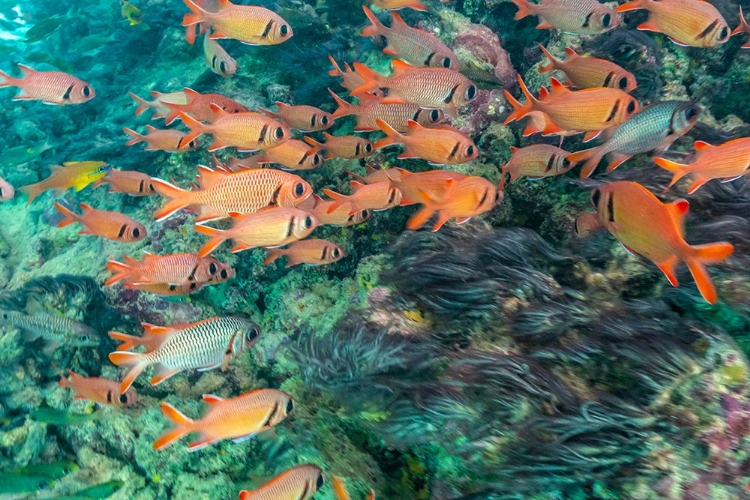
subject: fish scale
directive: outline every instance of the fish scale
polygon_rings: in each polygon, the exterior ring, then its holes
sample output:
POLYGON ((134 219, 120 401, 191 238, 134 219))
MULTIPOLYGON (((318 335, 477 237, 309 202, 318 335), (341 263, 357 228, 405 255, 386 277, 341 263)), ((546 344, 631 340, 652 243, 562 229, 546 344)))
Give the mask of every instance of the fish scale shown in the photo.
POLYGON ((41 337, 51 342, 76 346, 96 346, 99 342, 94 330, 86 325, 70 318, 53 314, 39 313, 28 315, 18 311, 0 310, 0 324, 10 325, 25 330, 30 333, 30 340, 41 337))
MULTIPOLYGON (((196 191, 194 199, 196 203, 207 204, 227 212, 251 213, 271 204, 276 190, 280 184, 286 181, 294 180, 295 176, 278 170, 262 169, 226 175, 225 179, 218 182, 208 189, 196 191)), ((294 206, 294 204, 285 204, 280 200, 280 206, 294 206)))
POLYGON ((324 482, 322 470, 313 464, 305 464, 294 467, 280 474, 273 479, 256 490, 243 490, 240 494, 240 500, 309 500, 324 482))
POLYGON ((14 100, 25 99, 37 99, 47 103, 58 104, 73 103, 74 97, 78 103, 84 100, 89 100, 95 96, 93 89, 85 82, 67 73, 54 71, 46 72, 37 71, 22 65, 18 65, 24 73, 24 77, 20 79, 13 78, 2 72, 0 74, 5 80, 0 82, 0 86, 16 86, 22 89, 22 93, 15 97, 14 100), (84 96, 72 95, 73 90, 79 90, 87 87, 89 93, 84 96))

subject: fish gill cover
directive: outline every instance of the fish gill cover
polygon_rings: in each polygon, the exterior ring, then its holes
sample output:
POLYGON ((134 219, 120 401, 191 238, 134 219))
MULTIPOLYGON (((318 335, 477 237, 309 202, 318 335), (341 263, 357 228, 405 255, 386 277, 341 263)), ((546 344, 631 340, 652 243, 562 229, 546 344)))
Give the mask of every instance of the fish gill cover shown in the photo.
POLYGON ((218 0, 0 1, 0 498, 493 500, 498 499, 742 499, 750 496, 750 179, 747 22, 733 2, 674 0, 600 3, 594 0, 489 1, 377 0, 364 6, 357 2, 281 0, 250 5, 218 0))

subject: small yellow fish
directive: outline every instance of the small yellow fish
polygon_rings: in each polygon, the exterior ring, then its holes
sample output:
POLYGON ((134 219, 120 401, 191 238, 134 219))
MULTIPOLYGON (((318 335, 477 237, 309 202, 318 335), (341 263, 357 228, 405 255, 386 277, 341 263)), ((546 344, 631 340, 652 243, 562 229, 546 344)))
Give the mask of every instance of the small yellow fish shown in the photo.
POLYGON ((64 166, 54 165, 51 167, 52 171, 51 175, 45 179, 37 183, 21 187, 19 190, 28 195, 30 204, 40 193, 53 188, 59 194, 72 187, 77 191, 80 191, 90 184, 106 176, 108 172, 112 169, 112 166, 100 161, 85 161, 81 162, 65 162, 64 166))
POLYGON ((142 13, 140 9, 126 0, 120 0, 121 10, 121 14, 124 19, 128 22, 130 26, 134 26, 140 24, 142 21, 142 13))

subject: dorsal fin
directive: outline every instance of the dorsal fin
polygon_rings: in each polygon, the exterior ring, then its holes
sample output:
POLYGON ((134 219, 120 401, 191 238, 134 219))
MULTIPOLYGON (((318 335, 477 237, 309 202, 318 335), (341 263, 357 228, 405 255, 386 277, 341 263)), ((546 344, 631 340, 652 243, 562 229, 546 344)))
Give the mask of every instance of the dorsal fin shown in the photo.
POLYGON ((514 153, 520 149, 520 148, 514 146, 510 146, 510 149, 511 153, 514 153))
POLYGON ((414 69, 414 67, 403 61, 396 59, 395 58, 392 62, 393 71, 391 77, 396 77, 402 75, 410 70, 414 69))
POLYGON ((211 111, 221 117, 222 116, 229 115, 229 113, 227 112, 222 108, 218 105, 214 103, 210 103, 209 107, 210 107, 211 111))
POLYGON ((200 188, 205 189, 209 188, 214 185, 222 179, 228 174, 224 172, 217 170, 213 170, 208 167, 199 164, 198 169, 199 173, 198 182, 200 188))
POLYGON ((183 88, 183 93, 188 97, 187 102, 190 103, 197 97, 201 95, 200 93, 194 90, 187 87, 183 88))
POLYGON ((572 48, 567 47, 566 49, 565 47, 565 52, 567 56, 567 60, 570 60, 575 58, 580 57, 572 48))
POLYGON ((680 234, 684 236, 685 228, 685 217, 689 210, 689 202, 684 199, 678 199, 666 205, 670 213, 674 219, 680 229, 680 234))
POLYGON ((413 120, 408 120, 407 124, 408 128, 408 134, 410 135, 415 133, 419 131, 424 128, 424 127, 420 125, 420 124, 413 120))
POLYGON ((174 331, 171 327, 167 326, 159 326, 147 323, 140 323, 144 331, 144 335, 165 335, 173 332, 174 331))
POLYGON ((323 134, 326 141, 329 141, 334 138, 334 136, 328 133, 324 132, 323 134))
POLYGON ((391 27, 391 29, 393 29, 397 26, 406 27, 410 27, 396 11, 391 11, 391 15, 393 20, 391 27))
MULTIPOLYGON (((550 79, 551 86, 550 87, 550 95, 555 96, 553 95, 568 93, 572 92, 558 80, 552 76, 550 79)), ((541 97, 541 91, 540 94, 541 97)))
POLYGON ((210 394, 204 394, 202 397, 204 402, 211 405, 219 403, 223 401, 224 401, 224 399, 218 396, 210 394))
POLYGON ((704 141, 698 140, 694 142, 694 148, 698 151, 702 151, 709 148, 713 147, 712 145, 704 141))

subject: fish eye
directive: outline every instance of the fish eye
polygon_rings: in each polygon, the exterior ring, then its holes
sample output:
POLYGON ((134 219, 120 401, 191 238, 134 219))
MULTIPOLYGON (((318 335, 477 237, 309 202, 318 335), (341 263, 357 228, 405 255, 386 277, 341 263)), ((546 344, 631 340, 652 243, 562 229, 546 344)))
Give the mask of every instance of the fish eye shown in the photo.
POLYGON ((282 36, 286 36, 288 33, 289 29, 288 25, 285 24, 281 26, 279 31, 282 36))
POLYGON ((303 227, 306 229, 311 227, 312 225, 312 219, 310 216, 306 216, 303 222, 303 227))
POLYGON ((627 107, 627 111, 629 115, 630 114, 634 112, 636 108, 636 104, 635 101, 630 101, 630 102, 627 107))
POLYGON ((223 269, 220 274, 221 278, 226 279, 227 279, 228 275, 228 273, 226 269, 223 269))
POLYGON ((84 97, 89 97, 91 92, 89 86, 84 86, 82 90, 84 97))
POLYGON ((440 119, 440 110, 436 109, 433 109, 430 113, 430 118, 432 122, 438 122, 440 119))
POLYGON ((619 81, 619 83, 618 84, 620 89, 624 89, 627 88, 628 84, 628 80, 626 77, 622 77, 619 81))
POLYGON ((329 120, 327 116, 322 116, 320 121, 323 126, 327 126, 329 122, 329 120))
POLYGON ((125 404, 128 402, 128 398, 126 394, 121 394, 118 399, 121 404, 125 404))
POLYGON ((388 203, 389 205, 393 203, 395 199, 396 195, 396 191, 395 189, 391 189, 389 192, 388 203))
POLYGON ((591 199, 591 201, 594 206, 594 207, 598 207, 599 202, 601 197, 601 192, 597 189, 592 192, 591 199))
POLYGON ((281 139, 285 136, 284 131, 282 128, 277 128, 275 132, 275 135, 277 139, 281 139))
POLYGON ((604 14, 601 20, 603 27, 607 28, 608 27, 610 26, 612 20, 612 16, 608 13, 604 14))
POLYGON ((340 255, 340 250, 338 248, 334 248, 332 252, 332 256, 335 258, 338 258, 340 255))
POLYGON ((191 148, 195 148, 195 143, 194 141, 190 141, 188 144, 188 148, 193 149, 191 148))
POLYGON ((286 413, 289 414, 293 411, 294 407, 294 404, 292 400, 290 399, 287 404, 286 409, 286 413))
POLYGON ((366 143, 364 147, 365 152, 368 153, 372 152, 372 149, 373 147, 371 143, 366 143))
POLYGON ((177 288, 177 286, 173 284, 172 284, 170 285, 169 286, 169 291, 173 291, 172 292, 176 290, 177 288))
POLYGON ((87 335, 80 335, 79 338, 80 341, 85 341, 89 340, 87 335))
POLYGON ((304 194, 305 188, 304 190, 304 185, 300 182, 295 185, 294 192, 297 197, 301 196, 304 194))
POLYGON ((155 192, 155 189, 152 184, 149 183, 148 188, 151 192, 155 192))
POLYGON ((727 37, 728 33, 728 29, 725 25, 725 27, 723 27, 721 31, 718 39, 721 40, 725 39, 727 37))
POLYGON ((442 67, 447 68, 451 68, 452 62, 450 58, 449 57, 445 57, 442 61, 442 67))
POLYGON ((260 334, 260 332, 258 328, 257 327, 253 327, 253 328, 247 331, 245 337, 246 342, 252 342, 257 339, 257 338, 260 334))
POLYGON ((191 282, 189 288, 191 290, 195 290, 197 287, 198 286, 197 283, 193 282, 191 282))
POLYGON ((570 166, 570 161, 566 158, 564 158, 562 162, 563 167, 565 168, 569 166, 570 166))
POLYGON ((467 100, 473 100, 476 95, 476 88, 473 84, 466 89, 465 96, 467 100))
POLYGON ((320 474, 316 482, 316 489, 320 489, 323 485, 325 481, 324 478, 323 474, 320 474))
POLYGON ((316 153, 314 156, 312 161, 313 165, 319 165, 321 162, 321 155, 316 153))
POLYGON ((209 272, 212 276, 213 275, 216 273, 217 269, 215 263, 211 263, 209 267, 209 272))
POLYGON ((693 119, 693 118, 697 117, 698 113, 698 111, 696 107, 692 106, 686 110, 685 117, 689 120, 693 119))
POLYGON ((224 61, 222 61, 221 63, 220 61, 219 69, 221 73, 226 73, 226 65, 224 61))
POLYGON ((361 214, 362 220, 364 220, 369 219, 371 215, 371 211, 369 209, 365 209, 360 212, 361 214))
POLYGON ((502 200, 503 196, 503 192, 500 190, 496 190, 494 200, 496 204, 499 204, 502 200))
POLYGON ((138 238, 140 235, 140 231, 137 227, 133 229, 132 232, 133 237, 138 238))
POLYGON ((7 320, 9 317, 8 313, 3 313, 3 319, 7 320))
POLYGON ((475 151, 474 147, 473 145, 469 145, 466 150, 466 154, 468 157, 472 157, 474 155, 475 151))

